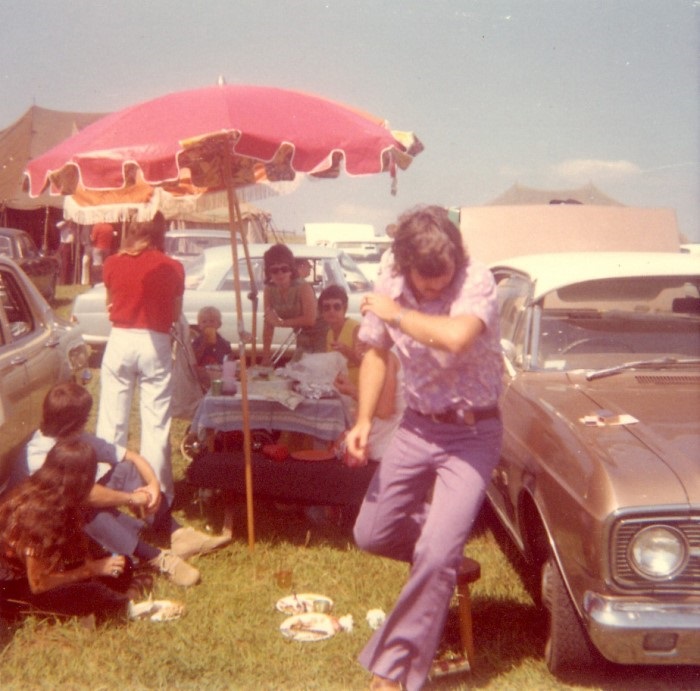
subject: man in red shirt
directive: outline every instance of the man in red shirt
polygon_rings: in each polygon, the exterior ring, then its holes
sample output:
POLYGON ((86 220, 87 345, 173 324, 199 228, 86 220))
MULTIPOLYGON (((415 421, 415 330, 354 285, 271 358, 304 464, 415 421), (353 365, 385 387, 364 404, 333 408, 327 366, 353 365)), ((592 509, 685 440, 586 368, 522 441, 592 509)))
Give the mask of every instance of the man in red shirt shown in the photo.
POLYGON ((184 272, 183 265, 161 252, 166 223, 158 213, 153 222, 135 225, 129 232, 126 247, 106 260, 103 273, 107 294, 107 305, 112 328, 104 353, 101 369, 101 392, 96 433, 102 438, 119 445, 127 446, 129 417, 134 389, 139 389, 142 436, 140 451, 153 467, 160 481, 163 491, 171 503, 173 498, 173 483, 169 437, 171 418, 170 410, 172 389, 171 328, 181 313, 184 287, 184 272))

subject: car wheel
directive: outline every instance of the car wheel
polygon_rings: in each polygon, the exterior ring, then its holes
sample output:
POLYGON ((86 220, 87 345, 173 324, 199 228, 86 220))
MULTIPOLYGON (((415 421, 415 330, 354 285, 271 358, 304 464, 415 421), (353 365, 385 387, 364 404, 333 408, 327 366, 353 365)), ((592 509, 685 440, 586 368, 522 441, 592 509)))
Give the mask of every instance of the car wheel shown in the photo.
POLYGON ((551 557, 545 564, 542 571, 542 601, 549 611, 549 634, 545 649, 545 659, 548 669, 555 675, 576 670, 581 671, 590 671, 601 658, 596 654, 572 603, 557 565, 551 557))
POLYGON ((204 450, 197 434, 192 431, 191 427, 188 426, 180 445, 180 449, 181 453, 187 462, 190 463, 196 459, 202 452, 204 450))

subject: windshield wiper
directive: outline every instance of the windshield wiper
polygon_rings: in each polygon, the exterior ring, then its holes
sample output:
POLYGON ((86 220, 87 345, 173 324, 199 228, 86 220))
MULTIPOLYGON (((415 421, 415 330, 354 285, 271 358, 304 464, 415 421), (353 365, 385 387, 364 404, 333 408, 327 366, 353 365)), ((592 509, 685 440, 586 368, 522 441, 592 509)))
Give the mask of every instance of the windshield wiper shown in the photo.
POLYGON ((634 361, 611 367, 590 372, 586 376, 586 380, 590 381, 619 373, 626 370, 638 368, 674 366, 679 365, 696 365, 700 364, 700 358, 689 358, 683 359, 667 357, 644 360, 634 361))

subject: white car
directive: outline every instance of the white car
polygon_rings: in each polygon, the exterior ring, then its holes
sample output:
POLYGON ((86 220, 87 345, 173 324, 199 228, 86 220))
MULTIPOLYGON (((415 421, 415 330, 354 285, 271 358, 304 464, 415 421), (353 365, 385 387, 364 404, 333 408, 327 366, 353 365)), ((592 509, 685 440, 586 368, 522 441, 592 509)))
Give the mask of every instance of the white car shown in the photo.
POLYGON ((221 246, 230 246, 231 236, 229 230, 213 229, 177 229, 166 232, 164 249, 165 253, 181 262, 186 269, 204 250, 210 247, 221 246))
MULTIPOLYGON (((198 309, 211 304, 221 310, 223 321, 220 334, 234 344, 238 343, 231 245, 207 248, 186 267, 186 287, 182 309, 189 324, 196 325, 198 309)), ((312 282, 317 295, 329 284, 341 285, 349 295, 348 316, 360 321, 360 303, 364 295, 371 290, 371 284, 351 257, 341 250, 292 244, 290 248, 296 258, 304 258, 310 261, 312 268, 308 280, 312 282)), ((80 325, 86 342, 94 346, 102 346, 106 343, 111 327, 107 314, 104 285, 100 284, 90 290, 77 296, 73 306, 72 320, 80 325)), ((263 320, 263 254, 271 245, 252 244, 249 248, 253 277, 251 283, 242 247, 238 246, 243 314, 243 327, 246 332, 252 332, 251 296, 255 289, 258 298, 256 341, 261 344, 263 320)), ((291 330, 275 328, 273 344, 279 345, 285 342, 291 330)))
POLYGON ((55 315, 36 287, 22 270, 10 260, 0 256, 0 492, 4 488, 18 452, 38 426, 45 394, 55 383, 74 377, 79 380, 88 373, 87 366, 89 351, 77 329, 55 315))

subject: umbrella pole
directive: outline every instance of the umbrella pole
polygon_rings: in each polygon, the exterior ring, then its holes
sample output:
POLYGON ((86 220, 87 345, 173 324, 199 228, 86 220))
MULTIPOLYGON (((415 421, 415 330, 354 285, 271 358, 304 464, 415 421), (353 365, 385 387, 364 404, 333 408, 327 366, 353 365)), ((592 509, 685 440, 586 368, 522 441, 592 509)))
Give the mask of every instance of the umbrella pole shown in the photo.
MULTIPOLYGON (((254 279, 254 273, 247 242, 243 239, 242 245, 246 261, 251 288, 250 294, 252 319, 251 320, 251 361, 252 365, 257 365, 257 321, 258 293, 257 286, 254 279)), ((240 226, 243 233, 242 216, 237 197, 234 192, 235 205, 238 218, 242 220, 240 226)))
MULTIPOLYGON (((248 384, 245 341, 242 336, 243 328, 242 302, 237 244, 237 232, 241 235, 242 242, 245 248, 246 239, 243 235, 242 221, 236 195, 230 173, 227 156, 225 156, 223 166, 223 178, 226 187, 229 211, 229 226, 231 241, 237 320, 239 339, 239 360, 242 406, 246 499, 248 538, 249 551, 253 551, 255 543, 252 476, 252 450, 248 390, 248 384)), ((224 530, 232 532, 232 512, 231 507, 227 507, 224 525, 224 530)))

